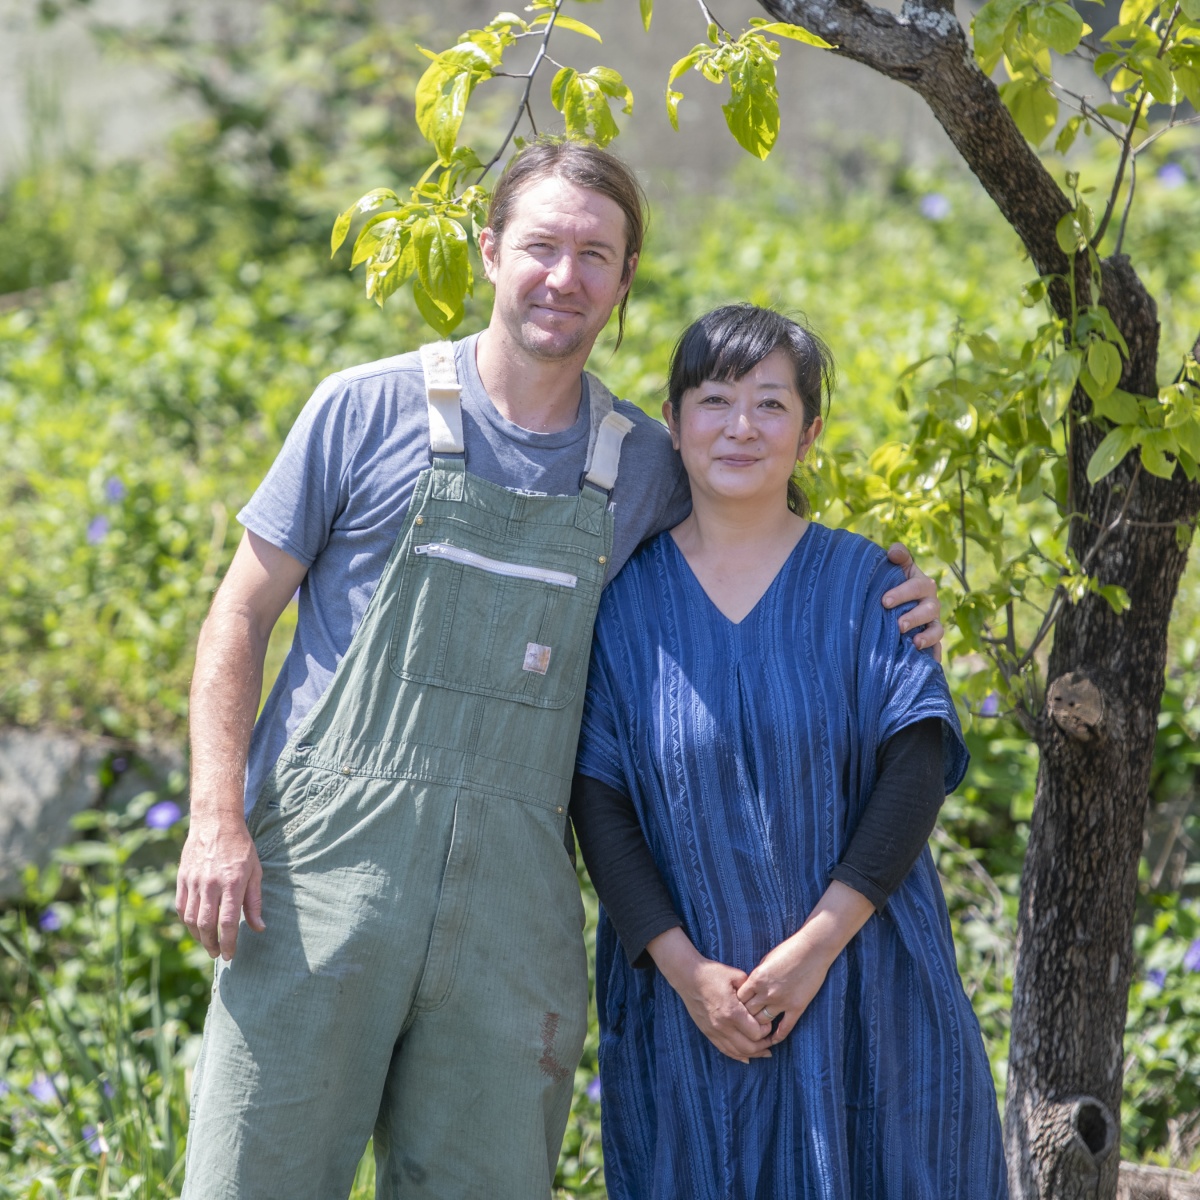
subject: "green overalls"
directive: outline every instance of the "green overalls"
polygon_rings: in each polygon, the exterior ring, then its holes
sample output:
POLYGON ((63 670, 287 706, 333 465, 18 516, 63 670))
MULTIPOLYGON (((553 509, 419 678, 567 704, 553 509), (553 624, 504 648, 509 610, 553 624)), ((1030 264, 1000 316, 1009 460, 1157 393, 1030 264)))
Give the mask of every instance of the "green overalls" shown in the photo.
POLYGON ((423 348, 433 465, 418 478, 405 522, 360 626, 326 693, 303 720, 266 783, 248 819, 263 868, 264 934, 242 928, 234 961, 218 964, 193 1095, 184 1195, 191 1200, 332 1200, 347 1196, 367 1137, 375 1137, 379 1198, 541 1200, 550 1193, 585 1032, 588 999, 582 904, 563 836, 594 620, 613 539, 608 503, 628 422, 591 380, 592 433, 586 477, 577 496, 536 496, 509 491, 466 472, 452 347, 423 348))

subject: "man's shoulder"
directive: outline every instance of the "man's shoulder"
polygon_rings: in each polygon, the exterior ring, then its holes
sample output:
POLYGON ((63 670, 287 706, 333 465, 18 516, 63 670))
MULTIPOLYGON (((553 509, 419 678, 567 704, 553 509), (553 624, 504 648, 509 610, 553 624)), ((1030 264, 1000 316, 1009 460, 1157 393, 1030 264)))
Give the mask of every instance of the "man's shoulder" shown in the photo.
POLYGON ((341 369, 329 378, 348 388, 369 387, 382 381, 405 381, 411 376, 421 379, 423 375, 419 351, 411 351, 341 369))

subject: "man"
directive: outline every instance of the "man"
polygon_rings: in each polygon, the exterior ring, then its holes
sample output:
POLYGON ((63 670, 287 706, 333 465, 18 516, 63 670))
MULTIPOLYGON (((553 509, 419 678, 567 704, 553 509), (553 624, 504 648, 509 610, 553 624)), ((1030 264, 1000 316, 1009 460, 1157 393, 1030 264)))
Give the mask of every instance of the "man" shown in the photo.
MULTIPOLYGON (((200 636, 192 695, 192 823, 180 866, 177 907, 189 929, 219 961, 194 1090, 185 1194, 190 1199, 346 1196, 367 1137, 375 1136, 378 1196, 544 1198, 550 1190, 586 1024, 587 987, 580 897, 562 837, 598 592, 643 539, 678 522, 689 509, 684 478, 664 430, 582 371, 590 350, 616 306, 622 322, 643 239, 641 193, 629 171, 607 153, 575 142, 538 141, 519 154, 497 186, 479 248, 496 300, 488 328, 474 338, 342 372, 321 384, 241 518, 247 530, 200 636), (254 722, 269 631, 298 587, 301 602, 295 643, 258 723, 254 722), (253 936, 238 938, 242 912, 253 936)), ((899 588, 895 603, 933 591, 923 577, 899 588)), ((936 614, 936 600, 906 618, 911 625, 936 614)))

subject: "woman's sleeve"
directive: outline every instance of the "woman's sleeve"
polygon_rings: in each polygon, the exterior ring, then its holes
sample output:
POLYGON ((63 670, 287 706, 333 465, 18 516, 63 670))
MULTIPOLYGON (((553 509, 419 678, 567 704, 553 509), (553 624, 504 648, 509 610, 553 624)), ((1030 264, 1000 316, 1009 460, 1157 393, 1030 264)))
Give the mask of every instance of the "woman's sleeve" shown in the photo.
POLYGON ((898 620, 913 605, 887 610, 881 605, 884 592, 904 581, 902 571, 883 558, 872 576, 863 611, 863 637, 858 661, 857 704, 863 722, 873 722, 874 728, 862 730, 877 750, 903 728, 930 717, 941 720, 944 781, 944 794, 949 794, 963 780, 969 759, 960 724, 942 668, 930 654, 915 649, 911 633, 900 634, 898 620))
POLYGON ((575 774, 569 811, 591 880, 632 966, 640 968, 654 965, 645 948, 654 937, 682 924, 647 844, 632 800, 626 793, 587 775, 575 774))
POLYGON ((618 708, 620 700, 612 682, 601 638, 601 625, 606 619, 606 610, 609 606, 606 592, 597 620, 597 634, 593 642, 576 763, 577 772, 603 782, 628 795, 632 789, 625 777, 618 726, 618 708))
POLYGON ((944 798, 943 746, 941 720, 930 717, 904 727, 884 744, 879 756, 879 768, 875 786, 842 858, 831 873, 832 877, 863 894, 880 912, 916 862, 933 829, 944 798))

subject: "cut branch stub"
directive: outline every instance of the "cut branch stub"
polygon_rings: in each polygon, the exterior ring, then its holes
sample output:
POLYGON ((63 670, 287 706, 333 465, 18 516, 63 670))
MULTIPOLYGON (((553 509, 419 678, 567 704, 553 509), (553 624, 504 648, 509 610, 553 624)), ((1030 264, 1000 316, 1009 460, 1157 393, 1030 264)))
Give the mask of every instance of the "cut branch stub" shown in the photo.
POLYGON ((1090 742, 1099 733, 1105 717, 1104 696, 1089 676, 1080 670, 1059 677, 1051 684, 1047 697, 1047 713, 1062 732, 1079 742, 1090 742))
POLYGON ((1200 1176, 1185 1171, 1128 1163, 1121 1163, 1116 1200, 1200 1200, 1200 1176))

